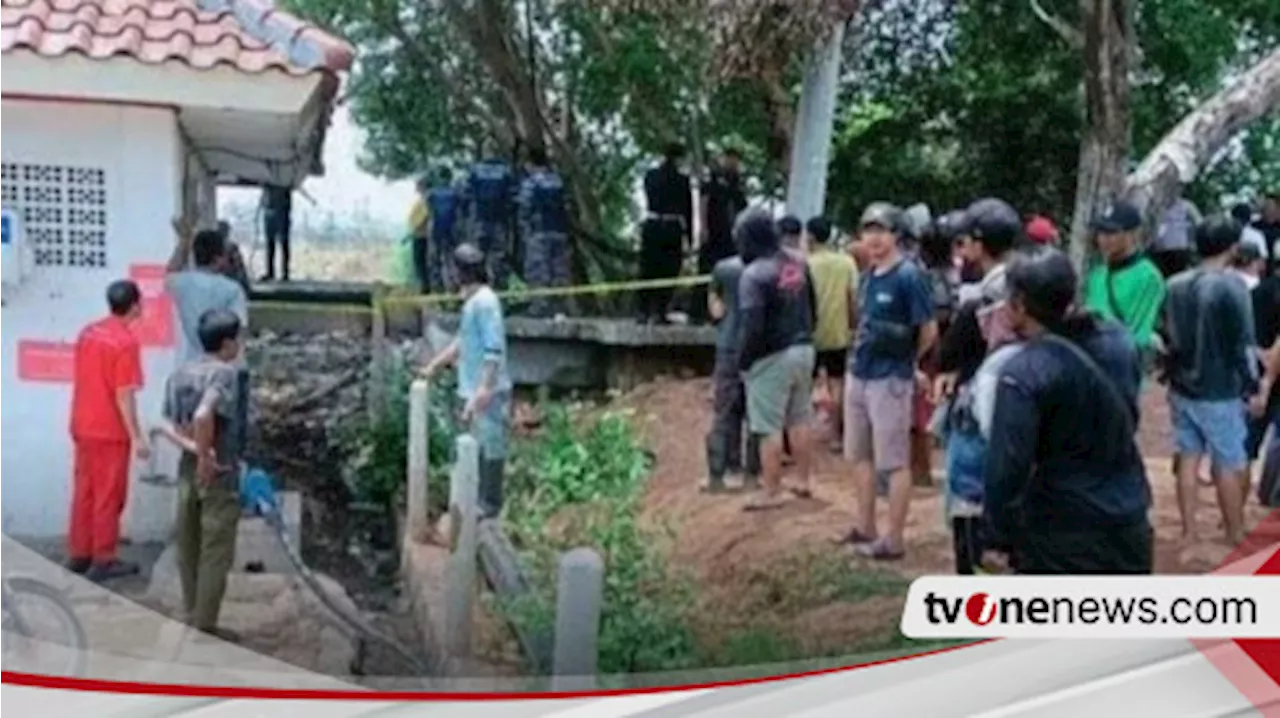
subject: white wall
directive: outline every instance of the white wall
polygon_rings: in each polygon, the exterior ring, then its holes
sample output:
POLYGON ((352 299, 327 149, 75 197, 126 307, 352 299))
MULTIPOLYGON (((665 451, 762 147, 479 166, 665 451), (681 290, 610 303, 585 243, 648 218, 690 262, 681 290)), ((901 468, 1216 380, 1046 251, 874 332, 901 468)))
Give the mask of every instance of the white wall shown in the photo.
MULTIPOLYGON (((25 339, 73 342, 82 326, 106 314, 104 290, 112 280, 128 276, 130 264, 164 264, 174 243, 170 220, 180 210, 182 145, 173 111, 160 108, 3 100, 3 161, 100 168, 104 170, 107 208, 106 268, 34 267, 26 282, 4 301, 0 339, 0 386, 4 399, 0 437, 0 506, 5 534, 52 536, 66 533, 72 475, 72 451, 68 433, 70 385, 19 382, 16 343, 25 339)), ((176 492, 140 484, 136 479, 141 467, 135 465, 124 523, 124 534, 136 540, 166 539, 173 521, 176 492)), ((144 349, 145 388, 138 401, 144 427, 151 425, 159 414, 164 381, 174 362, 172 350, 144 349)))

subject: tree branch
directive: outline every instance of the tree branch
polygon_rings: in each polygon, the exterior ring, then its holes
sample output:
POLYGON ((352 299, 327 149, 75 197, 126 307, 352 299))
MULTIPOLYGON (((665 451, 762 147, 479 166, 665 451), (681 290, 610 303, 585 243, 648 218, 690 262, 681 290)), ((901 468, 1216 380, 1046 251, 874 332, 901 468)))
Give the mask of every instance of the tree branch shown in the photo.
POLYGON ((1073 50, 1083 50, 1085 43, 1084 35, 1079 28, 1073 26, 1064 20, 1048 12, 1040 5, 1039 0, 1029 0, 1030 6, 1035 16, 1049 27, 1073 50))

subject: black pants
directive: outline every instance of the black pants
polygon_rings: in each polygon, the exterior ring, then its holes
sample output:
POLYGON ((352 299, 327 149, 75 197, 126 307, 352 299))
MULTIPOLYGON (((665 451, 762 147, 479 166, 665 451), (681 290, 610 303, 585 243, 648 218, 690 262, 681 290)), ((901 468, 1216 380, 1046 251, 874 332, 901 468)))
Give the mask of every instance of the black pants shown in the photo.
POLYGON ((264 219, 264 231, 266 238, 266 277, 271 280, 276 276, 275 269, 275 262, 276 252, 278 246, 281 254, 281 279, 289 280, 290 252, 290 241, 291 221, 288 215, 278 216, 268 213, 264 219))
POLYGON ((953 542, 956 570, 957 575, 974 575, 974 568, 980 565, 984 546, 983 537, 984 533, 983 524, 983 517, 952 517, 953 542))
MULTIPOLYGON (((682 262, 683 225, 678 221, 669 219, 650 219, 643 224, 641 232, 642 243, 640 255, 640 280, 672 279, 679 276, 682 262)), ((638 301, 640 318, 661 320, 665 317, 673 294, 673 289, 652 289, 639 292, 638 301)))
POLYGON ((1114 575, 1134 575, 1151 574, 1153 566, 1153 530, 1146 518, 1128 525, 1068 531, 1046 527, 1024 532, 1012 560, 1018 574, 1053 575, 1074 575, 1091 574, 1114 575))
POLYGON ((1164 250, 1151 252, 1150 257, 1166 279, 1191 267, 1193 262, 1192 252, 1188 250, 1164 250))
POLYGON ((426 294, 431 292, 431 278, 429 249, 427 240, 423 238, 413 238, 412 243, 412 258, 414 270, 422 293, 426 294))
POLYGON ((479 488, 479 499, 481 518, 486 519, 496 518, 501 512, 504 501, 504 489, 505 459, 492 459, 482 458, 480 465, 479 488))

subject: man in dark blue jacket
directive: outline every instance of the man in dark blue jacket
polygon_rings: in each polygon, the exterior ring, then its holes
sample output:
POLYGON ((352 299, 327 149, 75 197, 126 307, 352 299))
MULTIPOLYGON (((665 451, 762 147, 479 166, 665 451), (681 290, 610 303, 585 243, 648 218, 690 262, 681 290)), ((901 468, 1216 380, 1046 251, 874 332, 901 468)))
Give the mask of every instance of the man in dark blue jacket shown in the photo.
POLYGON ((486 256, 490 274, 496 289, 501 290, 506 289, 509 269, 507 262, 507 253, 510 241, 510 229, 518 186, 518 182, 509 162, 496 155, 471 165, 463 191, 463 201, 469 226, 469 241, 480 249, 486 256))
POLYGON ((1008 566, 1023 574, 1146 574, 1152 571, 1153 536, 1147 513, 1151 498, 1145 468, 1135 440, 1141 367, 1135 344, 1122 326, 1087 315, 1068 314, 1077 292, 1077 276, 1067 256, 1055 249, 1035 248, 1019 254, 1008 267, 1010 325, 1027 344, 1003 366, 997 391, 985 477, 985 514, 991 538, 983 563, 993 571, 1008 566))

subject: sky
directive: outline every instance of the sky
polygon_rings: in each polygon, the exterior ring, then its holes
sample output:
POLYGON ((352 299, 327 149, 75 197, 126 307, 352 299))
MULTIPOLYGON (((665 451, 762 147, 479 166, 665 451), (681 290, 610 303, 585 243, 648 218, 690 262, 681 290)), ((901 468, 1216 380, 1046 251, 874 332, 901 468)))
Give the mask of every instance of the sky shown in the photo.
MULTIPOLYGON (((294 223, 320 224, 327 221, 331 214, 335 220, 368 218, 376 222, 403 224, 409 210, 414 190, 412 180, 389 182, 364 172, 357 165, 356 159, 361 152, 363 134, 352 121, 346 106, 335 108, 332 123, 327 134, 324 151, 325 176, 308 178, 302 188, 315 202, 308 201, 300 192, 294 198, 294 223)), ((224 188, 219 189, 220 215, 235 214, 227 210, 237 205, 255 207, 259 196, 257 188, 224 188)))

